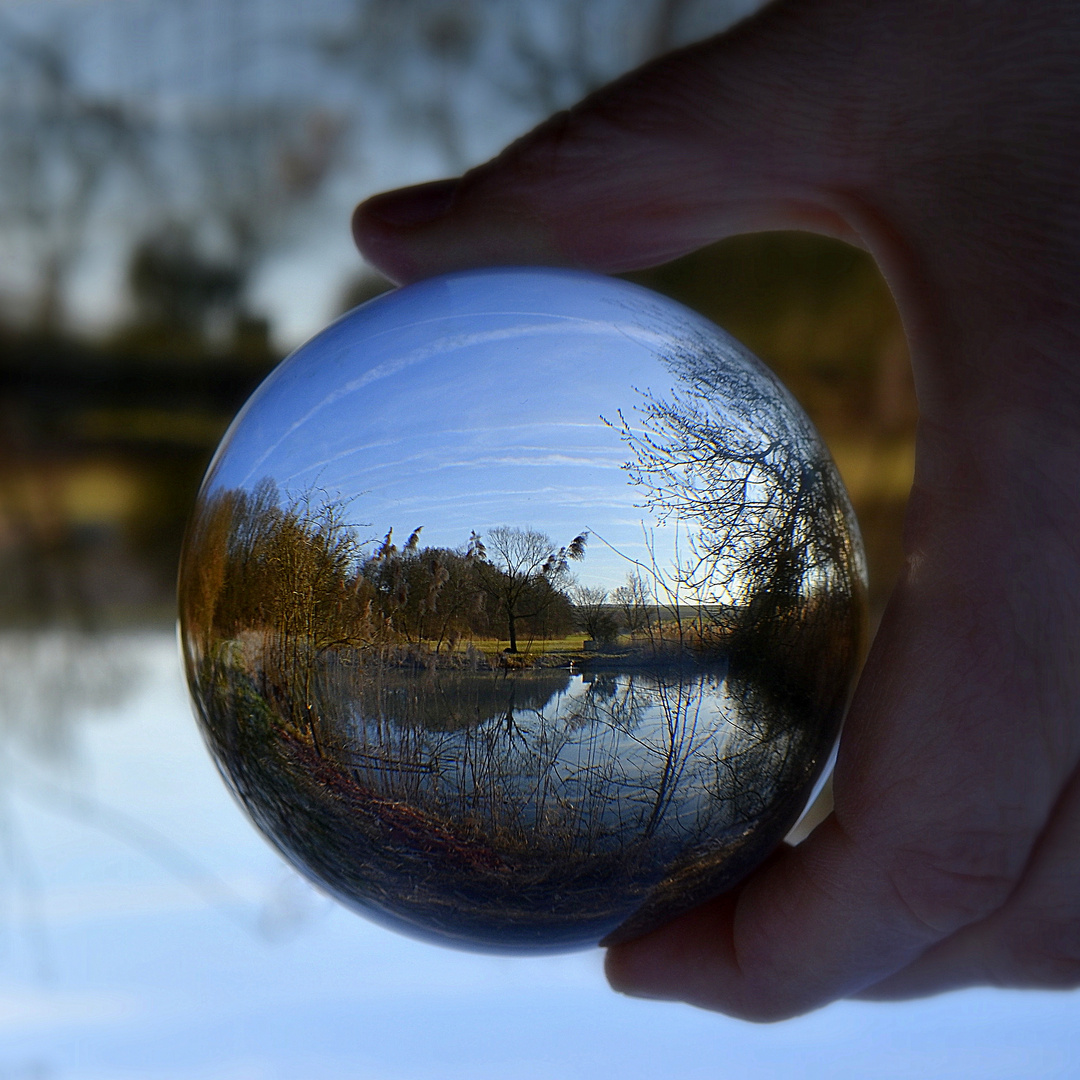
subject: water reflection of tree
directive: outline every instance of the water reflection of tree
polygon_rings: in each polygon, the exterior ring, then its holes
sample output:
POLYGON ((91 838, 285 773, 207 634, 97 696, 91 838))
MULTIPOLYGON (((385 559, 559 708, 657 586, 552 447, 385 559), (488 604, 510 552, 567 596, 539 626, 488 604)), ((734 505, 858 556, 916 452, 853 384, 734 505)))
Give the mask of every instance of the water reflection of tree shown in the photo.
POLYGON ((103 721, 114 726, 120 710, 144 688, 148 653, 169 643, 141 635, 86 633, 65 627, 47 631, 3 633, 0 637, 0 870, 0 926, 10 947, 13 933, 24 932, 35 953, 43 978, 50 974, 51 931, 46 890, 48 849, 43 852, 35 822, 40 811, 67 820, 74 829, 96 831, 166 871, 201 900, 244 929, 262 938, 285 931, 295 918, 272 896, 261 912, 253 911, 251 898, 240 895, 179 840, 128 812, 122 805, 97 792, 87 758, 89 728, 103 721))
MULTIPOLYGON (((609 932, 641 904, 683 851, 733 847, 755 824, 775 819, 782 827, 797 812, 798 790, 811 766, 788 745, 800 742, 797 719, 766 735, 761 704, 727 683, 722 667, 658 665, 629 672, 613 667, 578 677, 565 668, 529 671, 421 669, 366 665, 358 654, 334 649, 323 656, 315 683, 319 730, 310 733, 290 722, 258 688, 258 673, 220 665, 205 718, 213 742, 248 808, 289 853, 348 900, 379 895, 423 920, 443 918, 441 905, 452 895, 462 910, 446 918, 527 928, 536 911, 562 912, 571 928, 577 920, 609 932)), ((739 862, 728 860, 708 877, 714 892, 739 872, 739 862)))
MULTIPOLYGON (((612 672, 583 679, 562 669, 521 672, 382 671, 375 673, 337 657, 321 669, 318 685, 321 753, 377 797, 423 811, 433 820, 462 822, 506 852, 540 848, 577 856, 634 845, 661 831, 695 829, 685 817, 690 804, 703 819, 697 830, 705 835, 714 806, 723 805, 710 793, 733 732, 751 734, 733 706, 727 719, 722 678, 699 671, 612 672)), ((771 787, 771 779, 759 772, 757 780, 771 787)))

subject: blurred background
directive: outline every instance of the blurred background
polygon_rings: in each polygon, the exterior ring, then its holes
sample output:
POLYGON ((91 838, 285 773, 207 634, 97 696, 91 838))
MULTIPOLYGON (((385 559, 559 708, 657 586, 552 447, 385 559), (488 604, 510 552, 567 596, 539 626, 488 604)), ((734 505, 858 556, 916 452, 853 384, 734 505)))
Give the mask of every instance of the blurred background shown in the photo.
MULTIPOLYGON (((374 190, 459 172, 560 107, 654 55, 720 28, 753 5, 745 0, 543 0, 311 0, 303 6, 278 0, 8 0, 0 9, 0 614, 6 624, 105 627, 170 619, 179 538, 202 471, 232 414, 277 360, 336 315, 386 287, 354 254, 346 225, 353 204, 374 190)), ((899 556, 897 532, 911 473, 915 408, 903 335, 887 289, 867 256, 838 243, 796 233, 740 237, 636 278, 701 310, 749 344, 794 389, 828 440, 857 506, 869 549, 876 602, 887 593, 899 556)))
MULTIPOLYGON (((978 996, 901 1009, 846 1005, 775 1030, 777 1035, 674 1007, 628 1003, 605 991, 595 954, 536 962, 469 957, 399 940, 330 906, 280 865, 228 801, 190 723, 172 638, 175 568, 185 520, 209 457, 235 410, 277 361, 331 318, 388 287, 353 251, 347 225, 352 205, 374 191, 460 172, 548 115, 650 57, 723 29, 758 6, 756 0, 63 0, 1 0, 0 38, 0 1077, 109 1077, 416 1076, 775 1076, 782 1070, 820 1076, 1075 1076, 1080 1067, 1059 1031, 1076 1009, 1073 997, 1027 996, 1007 1036, 978 996), (1031 1014, 1022 1046, 1014 1026, 1031 1014)), ((872 607, 878 613, 901 563, 900 528, 912 473, 916 409, 904 336, 888 290, 867 255, 817 236, 779 233, 738 237, 633 278, 704 312, 743 340, 779 373, 820 426, 850 490, 869 550, 872 607)))

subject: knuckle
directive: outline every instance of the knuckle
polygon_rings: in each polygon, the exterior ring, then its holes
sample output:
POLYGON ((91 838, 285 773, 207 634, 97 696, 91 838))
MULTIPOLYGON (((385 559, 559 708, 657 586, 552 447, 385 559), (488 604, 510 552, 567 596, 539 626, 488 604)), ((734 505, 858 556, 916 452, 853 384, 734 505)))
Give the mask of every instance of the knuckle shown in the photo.
POLYGON ((932 842, 903 847, 895 854, 889 869, 889 879, 899 901, 913 922, 930 936, 936 938, 989 915, 1004 903, 1020 878, 1030 843, 996 831, 969 832, 958 835, 941 836, 932 842))

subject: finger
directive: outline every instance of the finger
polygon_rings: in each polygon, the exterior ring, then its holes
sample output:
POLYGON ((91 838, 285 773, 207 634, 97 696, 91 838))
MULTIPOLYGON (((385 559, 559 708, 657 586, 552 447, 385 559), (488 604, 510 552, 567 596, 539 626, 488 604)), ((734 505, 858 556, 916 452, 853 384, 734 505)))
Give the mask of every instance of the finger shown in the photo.
POLYGON ((988 919, 967 927, 927 951, 906 968, 859 994, 868 1000, 892 1000, 919 997, 964 987, 984 984, 1015 988, 1067 989, 1080 986, 1080 776, 1078 772, 1056 810, 1052 823, 1041 840, 1020 886, 1007 902, 988 919))
POLYGON ((561 264, 615 271, 658 263, 732 232, 794 225, 854 236, 846 216, 857 216, 855 203, 840 194, 852 182, 854 146, 837 135, 859 41, 844 10, 824 20, 805 10, 815 5, 781 4, 731 35, 668 56, 596 94, 568 112, 557 115, 494 160, 461 178, 377 196, 359 207, 354 219, 354 236, 366 257, 399 282, 467 266, 512 263, 561 264))
POLYGON ((959 408, 987 412, 982 395, 1003 394, 1034 406, 1042 358, 1074 343, 1059 333, 1065 277, 1075 277, 1075 238, 1061 204, 1073 185, 1080 75, 1069 49, 1080 32, 1080 12, 1063 0, 1036 5, 998 3, 993 19, 928 0, 779 0, 732 32, 662 58, 587 98, 461 178, 375 196, 356 208, 354 238, 367 259, 398 283, 479 264, 550 264, 616 272, 659 263, 732 233, 756 229, 805 228, 859 241, 873 253, 897 297, 912 346, 922 414, 933 420, 959 408), (1036 359, 1026 377, 997 382, 987 377, 998 362, 1016 373, 1025 354, 1036 359), (1015 333, 1002 332, 1002 319, 1015 323, 1015 333))

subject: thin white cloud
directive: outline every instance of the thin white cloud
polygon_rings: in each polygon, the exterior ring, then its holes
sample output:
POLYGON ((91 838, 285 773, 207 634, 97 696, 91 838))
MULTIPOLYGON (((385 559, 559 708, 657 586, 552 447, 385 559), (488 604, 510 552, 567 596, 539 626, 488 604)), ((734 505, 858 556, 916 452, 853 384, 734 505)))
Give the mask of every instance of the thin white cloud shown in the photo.
MULTIPOLYGON (((244 486, 259 478, 264 463, 298 430, 314 420, 324 409, 370 385, 438 356, 447 357, 463 349, 529 337, 540 337, 566 334, 565 323, 573 323, 575 332, 586 335, 609 336, 614 332, 622 334, 640 344, 657 348, 668 340, 661 332, 653 333, 634 323, 614 324, 605 320, 592 320, 563 316, 546 316, 544 320, 495 329, 437 336, 423 346, 375 365, 324 396, 287 427, 276 441, 272 443, 258 456, 241 482, 244 486)), ((479 316, 469 314, 421 321, 409 324, 410 331, 427 323, 438 325, 461 319, 475 320, 479 316)), ((375 334, 364 340, 365 351, 374 351, 380 338, 401 332, 397 328, 375 334)), ((515 312, 497 312, 483 317, 498 318, 515 312)), ((521 314, 536 319, 535 311, 521 314)))

